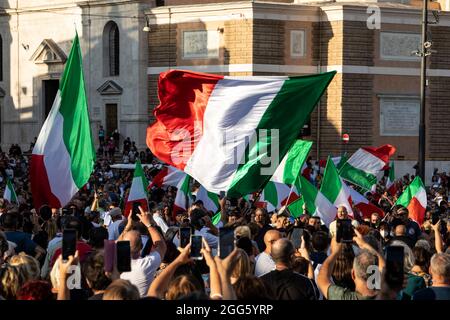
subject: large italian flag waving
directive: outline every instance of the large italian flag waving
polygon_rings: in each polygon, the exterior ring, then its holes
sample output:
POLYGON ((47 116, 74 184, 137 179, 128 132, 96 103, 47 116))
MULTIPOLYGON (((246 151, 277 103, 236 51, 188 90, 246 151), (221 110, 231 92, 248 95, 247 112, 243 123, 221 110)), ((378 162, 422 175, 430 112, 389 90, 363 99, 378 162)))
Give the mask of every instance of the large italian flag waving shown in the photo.
POLYGON ((396 205, 401 205, 407 208, 409 212, 409 218, 415 221, 420 225, 423 223, 427 204, 427 200, 426 189, 421 179, 418 175, 413 181, 396 201, 396 205))
POLYGON ((144 211, 148 211, 148 196, 147 192, 148 186, 148 181, 144 173, 141 163, 138 158, 135 165, 135 169, 131 187, 128 196, 125 206, 124 215, 128 216, 133 207, 133 202, 138 202, 141 207, 142 207, 144 211))
POLYGON ((339 172, 342 178, 351 182, 367 190, 372 190, 377 182, 377 173, 389 165, 389 158, 395 153, 396 149, 393 145, 384 145, 378 148, 370 147, 364 147, 357 150, 342 167, 339 172))
POLYGON ((222 191, 227 191, 227 195, 233 197, 243 196, 259 190, 271 177, 280 161, 292 146, 306 121, 334 76, 335 72, 296 77, 231 77, 176 70, 161 73, 158 85, 160 104, 153 112, 157 121, 147 129, 147 143, 152 152, 161 160, 184 171, 196 180, 209 191, 218 194, 222 191), (272 167, 268 168, 267 160, 272 160, 272 167), (278 146, 278 152, 272 152, 278 146))
POLYGON ((95 161, 95 151, 92 141, 83 73, 82 57, 77 34, 74 39, 71 51, 64 70, 52 108, 41 130, 32 153, 30 172, 32 194, 35 207, 38 208, 44 204, 49 205, 54 208, 58 208, 67 204, 79 189, 85 185, 90 177, 95 161))

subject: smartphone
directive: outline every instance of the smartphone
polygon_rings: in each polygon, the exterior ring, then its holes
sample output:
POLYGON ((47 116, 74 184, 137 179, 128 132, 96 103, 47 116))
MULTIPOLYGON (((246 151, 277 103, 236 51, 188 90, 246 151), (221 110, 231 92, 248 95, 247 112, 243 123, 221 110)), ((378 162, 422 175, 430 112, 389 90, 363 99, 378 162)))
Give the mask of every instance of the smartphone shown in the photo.
POLYGON ((433 213, 432 211, 431 222, 434 225, 439 221, 440 217, 440 215, 438 211, 434 211, 433 213))
POLYGON ((117 241, 116 243, 117 257, 117 270, 120 272, 127 272, 131 271, 131 257, 130 242, 128 241, 117 241))
POLYGON ((386 281, 390 287, 402 287, 404 279, 404 248, 401 246, 387 246, 386 249, 386 281))
POLYGON ((336 239, 338 243, 349 243, 353 242, 354 232, 352 224, 350 219, 338 219, 337 222, 337 228, 336 239))
POLYGON ((189 242, 191 237, 191 228, 187 227, 188 228, 180 228, 180 247, 184 249, 189 242))
POLYGON ((116 244, 114 240, 104 240, 104 271, 107 272, 113 272, 115 259, 116 251, 116 244))
POLYGON ((444 238, 447 233, 447 223, 445 218, 443 217, 441 217, 440 220, 440 224, 439 231, 442 236, 443 236, 444 238))
POLYGON ((201 252, 202 246, 202 236, 191 235, 191 240, 190 257, 193 259, 197 260, 201 260, 202 258, 201 252))
POLYGON ((131 217, 133 221, 140 221, 139 217, 136 215, 140 214, 140 210, 139 209, 140 203, 138 202, 133 202, 132 212, 131 217))
POLYGON ((76 250, 77 236, 77 231, 74 229, 66 229, 63 231, 62 248, 62 256, 63 260, 68 260, 69 256, 74 255, 75 255, 76 250))
POLYGON ((234 229, 228 227, 224 227, 219 229, 219 251, 218 253, 220 258, 223 259, 227 257, 234 249, 235 248, 234 229))

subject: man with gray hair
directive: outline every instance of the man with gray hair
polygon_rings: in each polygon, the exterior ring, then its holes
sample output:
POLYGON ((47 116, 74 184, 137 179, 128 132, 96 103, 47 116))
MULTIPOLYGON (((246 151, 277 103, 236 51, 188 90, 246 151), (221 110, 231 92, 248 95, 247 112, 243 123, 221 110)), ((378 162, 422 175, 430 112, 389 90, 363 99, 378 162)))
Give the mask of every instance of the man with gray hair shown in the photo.
POLYGON ((450 300, 450 255, 445 253, 435 253, 431 259, 429 271, 432 277, 432 286, 418 291, 413 295, 413 300, 450 300))
POLYGON ((292 270, 292 261, 295 251, 293 244, 286 237, 278 240, 272 245, 271 252, 272 257, 275 263, 276 269, 262 276, 261 279, 267 287, 271 289, 275 296, 276 300, 317 300, 319 294, 315 285, 310 279, 292 270))
POLYGON ((353 239, 361 250, 358 255, 354 258, 351 274, 353 280, 355 284, 355 291, 333 284, 331 281, 332 272, 337 259, 342 249, 342 243, 337 243, 336 238, 332 238, 331 254, 324 262, 319 272, 317 279, 317 284, 324 297, 329 300, 362 300, 375 299, 377 294, 376 286, 370 278, 378 271, 383 269, 385 264, 382 256, 365 241, 359 232, 355 229, 356 236, 353 239))

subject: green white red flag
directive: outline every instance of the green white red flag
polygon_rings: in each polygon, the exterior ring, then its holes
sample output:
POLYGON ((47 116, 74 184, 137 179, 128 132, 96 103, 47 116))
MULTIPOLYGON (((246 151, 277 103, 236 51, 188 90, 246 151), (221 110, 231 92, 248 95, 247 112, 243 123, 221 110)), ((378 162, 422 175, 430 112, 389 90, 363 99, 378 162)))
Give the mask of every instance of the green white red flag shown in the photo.
POLYGON ((18 204, 17 196, 12 182, 8 177, 6 180, 6 184, 3 196, 3 199, 8 201, 10 204, 14 203, 18 204))
POLYGON ((343 206, 347 208, 348 215, 353 215, 353 211, 352 211, 350 189, 345 183, 339 175, 337 170, 331 158, 328 158, 327 164, 325 169, 320 191, 335 207, 343 206))
POLYGON ((320 217, 323 223, 328 227, 335 218, 336 217, 337 209, 325 196, 322 192, 318 190, 304 177, 300 175, 299 182, 301 195, 303 200, 306 205, 307 210, 312 216, 316 216, 320 217))
POLYGON ((186 174, 182 171, 172 166, 164 166, 153 179, 149 186, 149 190, 150 189, 155 186, 161 188, 166 188, 170 186, 174 186, 176 187, 180 181, 184 178, 185 178, 186 174))
POLYGON ((342 167, 339 172, 340 176, 344 179, 367 190, 373 190, 377 183, 377 174, 389 165, 389 158, 395 153, 396 149, 394 146, 388 144, 377 148, 371 147, 364 147, 357 150, 342 167))
POLYGON ((191 176, 209 191, 218 194, 222 191, 227 191, 227 196, 234 197, 244 196, 260 190, 272 176, 276 168, 268 168, 264 160, 271 159, 278 164, 287 153, 336 72, 296 77, 232 77, 177 70, 171 70, 160 75, 158 86, 160 105, 153 111, 156 121, 147 129, 147 144, 153 153, 162 161, 178 168, 191 176), (278 148, 273 156, 272 150, 278 148))
POLYGON ((292 146, 282 160, 271 179, 272 182, 276 182, 290 185, 294 184, 303 166, 312 146, 312 141, 301 140, 297 140, 292 146))
POLYGON ((148 195, 147 191, 148 187, 148 181, 144 173, 141 163, 138 158, 135 164, 135 169, 131 187, 125 205, 124 215, 128 216, 131 211, 133 207, 133 203, 138 202, 141 207, 146 211, 148 210, 148 195))
POLYGON ((181 211, 187 211, 190 206, 191 204, 192 206, 192 197, 191 193, 190 186, 191 177, 187 174, 179 183, 177 186, 177 191, 173 207, 173 216, 176 216, 177 213, 181 211))
POLYGON ((34 204, 37 209, 45 204, 55 208, 60 208, 67 204, 71 199, 88 181, 93 170, 96 156, 92 139, 83 72, 82 57, 77 34, 74 39, 71 51, 64 70, 52 108, 40 132, 33 150, 30 167, 31 188, 34 204))
POLYGON ((424 221, 425 214, 427 203, 427 196, 425 186, 423 182, 419 176, 416 176, 415 178, 398 199, 395 204, 397 205, 401 205, 407 208, 409 212, 409 218, 415 221, 420 225, 422 225, 424 221))

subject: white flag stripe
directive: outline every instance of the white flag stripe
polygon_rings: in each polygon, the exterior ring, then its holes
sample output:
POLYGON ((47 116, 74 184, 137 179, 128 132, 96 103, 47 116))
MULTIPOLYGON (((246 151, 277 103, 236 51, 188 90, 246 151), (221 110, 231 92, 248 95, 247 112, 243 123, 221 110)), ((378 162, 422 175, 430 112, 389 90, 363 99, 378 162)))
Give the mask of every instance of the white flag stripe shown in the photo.
POLYGON ((315 201, 316 210, 314 214, 315 215, 319 216, 324 224, 328 227, 333 220, 335 219, 337 211, 336 207, 319 191, 317 194, 315 201))
POLYGON ((183 171, 193 177, 210 192, 220 193, 220 191, 229 189, 249 141, 254 135, 259 122, 283 84, 285 79, 276 81, 269 79, 260 81, 244 80, 237 84, 235 80, 225 78, 217 83, 209 98, 207 107, 204 116, 203 134, 187 164, 183 171), (224 136, 225 129, 228 135, 224 136))
POLYGON ((142 177, 138 176, 133 178, 131 188, 129 193, 128 200, 129 202, 143 199, 147 199, 147 195, 145 191, 145 188, 142 181, 142 177))
POLYGON ((350 158, 347 162, 349 164, 353 167, 360 170, 370 174, 375 175, 387 164, 379 158, 368 152, 362 149, 358 149, 350 158))
POLYGON ((420 188, 416 194, 414 196, 419 202, 423 208, 426 208, 427 206, 427 196, 426 192, 424 188, 420 188))

